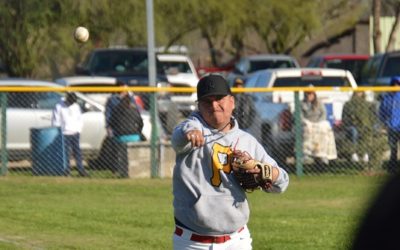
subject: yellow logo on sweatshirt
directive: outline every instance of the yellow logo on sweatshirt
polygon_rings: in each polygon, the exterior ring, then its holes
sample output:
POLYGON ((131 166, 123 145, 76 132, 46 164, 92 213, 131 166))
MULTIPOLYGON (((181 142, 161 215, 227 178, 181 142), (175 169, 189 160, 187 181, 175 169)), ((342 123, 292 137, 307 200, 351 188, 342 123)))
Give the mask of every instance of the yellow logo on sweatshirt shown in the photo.
POLYGON ((216 143, 215 143, 212 148, 212 163, 213 175, 211 179, 211 182, 213 186, 219 186, 222 182, 221 178, 221 174, 220 170, 228 174, 231 172, 231 164, 230 166, 232 150, 229 146, 224 146, 220 144, 216 143))

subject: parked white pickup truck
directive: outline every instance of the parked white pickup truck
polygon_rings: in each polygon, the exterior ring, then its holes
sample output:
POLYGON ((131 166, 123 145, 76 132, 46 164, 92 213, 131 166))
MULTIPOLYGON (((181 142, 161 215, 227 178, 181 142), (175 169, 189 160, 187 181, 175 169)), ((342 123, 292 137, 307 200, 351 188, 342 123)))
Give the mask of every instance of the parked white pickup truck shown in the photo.
MULTIPOLYGON (((322 68, 295 68, 291 69, 280 69, 259 71, 251 75, 246 82, 246 87, 266 87, 273 88, 298 87, 305 87, 309 86, 318 87, 333 87, 329 90, 317 91, 318 98, 330 108, 330 115, 329 119, 332 124, 340 124, 341 122, 343 105, 351 98, 353 91, 341 91, 339 87, 350 87, 353 89, 357 89, 357 84, 350 72, 346 70, 322 68)), ((294 110, 294 92, 290 91, 275 91, 271 92, 261 93, 264 99, 274 103, 289 103, 292 113, 294 110)), ((373 93, 367 93, 367 97, 369 101, 373 100, 373 93)), ((299 95, 301 100, 303 99, 303 91, 300 91, 299 95)))
MULTIPOLYGON (((328 106, 329 119, 332 125, 341 122, 342 110, 344 103, 350 99, 353 91, 340 91, 338 87, 346 87, 357 88, 357 85, 351 73, 348 70, 320 68, 292 68, 288 69, 271 69, 258 71, 248 75, 244 88, 255 88, 306 87, 311 85, 315 87, 335 87, 330 91, 318 91, 317 94, 319 99, 328 106)), ((257 138, 260 138, 266 149, 283 162, 287 156, 293 156, 294 140, 294 130, 292 126, 292 116, 294 109, 294 91, 275 90, 271 92, 254 92, 248 94, 252 96, 253 104, 256 110, 256 114, 251 125, 247 130, 257 138)), ((304 99, 302 90, 299 94, 300 100, 304 99)))

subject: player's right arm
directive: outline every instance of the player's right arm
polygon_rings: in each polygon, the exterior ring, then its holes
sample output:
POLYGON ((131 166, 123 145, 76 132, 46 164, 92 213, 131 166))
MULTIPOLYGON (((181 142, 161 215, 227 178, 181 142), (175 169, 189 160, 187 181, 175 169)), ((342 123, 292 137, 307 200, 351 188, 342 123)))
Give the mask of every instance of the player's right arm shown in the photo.
POLYGON ((194 119, 188 119, 176 126, 173 132, 171 141, 174 149, 177 153, 185 152, 190 150, 194 147, 201 147, 204 143, 204 139, 202 131, 202 125, 198 120, 194 119))

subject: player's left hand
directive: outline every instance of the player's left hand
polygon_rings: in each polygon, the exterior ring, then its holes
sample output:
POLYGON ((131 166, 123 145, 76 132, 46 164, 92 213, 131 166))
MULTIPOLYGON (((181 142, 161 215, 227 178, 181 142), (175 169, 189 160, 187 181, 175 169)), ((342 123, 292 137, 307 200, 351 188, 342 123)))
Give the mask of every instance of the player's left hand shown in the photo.
POLYGON ((194 147, 199 147, 203 146, 205 142, 204 137, 201 131, 199 130, 191 130, 186 133, 186 136, 187 140, 191 142, 191 146, 194 147))
POLYGON ((273 175, 273 168, 271 165, 254 160, 248 153, 238 150, 234 150, 232 153, 232 160, 231 164, 233 172, 240 185, 247 191, 252 191, 258 188, 268 189, 271 187, 273 175))

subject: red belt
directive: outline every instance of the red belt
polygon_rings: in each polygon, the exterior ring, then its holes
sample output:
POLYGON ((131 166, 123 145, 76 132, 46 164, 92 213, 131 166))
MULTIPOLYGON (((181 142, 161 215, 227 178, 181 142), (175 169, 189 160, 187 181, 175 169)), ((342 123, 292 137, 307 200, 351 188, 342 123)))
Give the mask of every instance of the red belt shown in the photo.
MULTIPOLYGON (((211 236, 205 235, 200 235, 193 233, 192 233, 190 237, 190 240, 202 243, 215 243, 219 244, 220 243, 224 243, 231 239, 230 235, 211 236)), ((176 227, 175 234, 179 236, 182 236, 183 232, 183 229, 176 227)), ((244 228, 245 227, 241 227, 237 232, 241 232, 244 228)))

